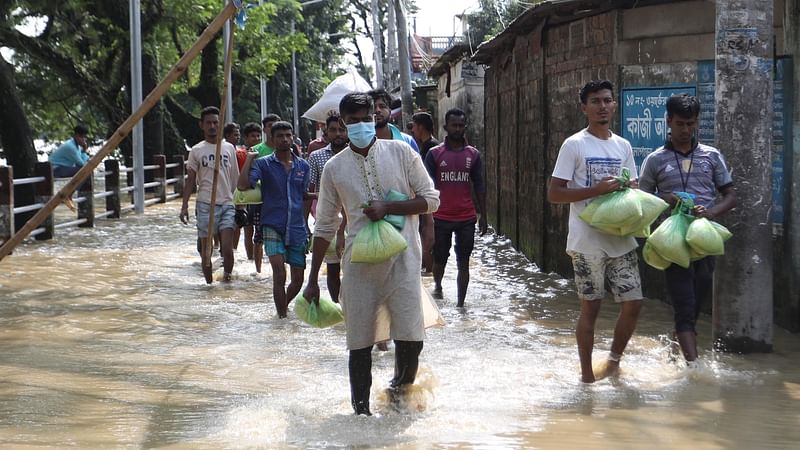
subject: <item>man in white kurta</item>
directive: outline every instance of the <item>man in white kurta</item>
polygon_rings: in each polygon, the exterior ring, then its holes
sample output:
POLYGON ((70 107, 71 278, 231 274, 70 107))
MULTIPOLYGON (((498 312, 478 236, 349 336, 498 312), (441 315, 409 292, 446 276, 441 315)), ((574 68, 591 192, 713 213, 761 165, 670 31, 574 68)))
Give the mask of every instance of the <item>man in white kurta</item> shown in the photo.
POLYGON ((371 351, 373 344, 386 338, 380 324, 389 323, 389 337, 395 341, 396 367, 392 387, 396 388, 413 383, 424 336, 424 327, 420 277, 421 249, 418 227, 418 214, 435 212, 439 204, 439 196, 418 154, 403 141, 377 140, 364 124, 372 125, 372 99, 361 92, 344 96, 340 108, 342 120, 348 128, 351 144, 328 161, 323 170, 317 207, 314 249, 308 286, 304 293, 307 299, 318 298, 317 276, 327 245, 335 236, 340 223, 339 212, 344 209, 347 220, 345 249, 342 258, 343 275, 340 298, 347 327, 347 346, 350 351, 350 376, 353 406, 357 414, 369 414, 368 400, 371 383, 371 351), (353 239, 361 229, 371 221, 381 219, 386 214, 399 214, 407 216, 401 233, 408 243, 407 250, 382 263, 352 263, 351 256, 353 239), (410 200, 397 202, 383 201, 390 190, 405 194, 410 200))

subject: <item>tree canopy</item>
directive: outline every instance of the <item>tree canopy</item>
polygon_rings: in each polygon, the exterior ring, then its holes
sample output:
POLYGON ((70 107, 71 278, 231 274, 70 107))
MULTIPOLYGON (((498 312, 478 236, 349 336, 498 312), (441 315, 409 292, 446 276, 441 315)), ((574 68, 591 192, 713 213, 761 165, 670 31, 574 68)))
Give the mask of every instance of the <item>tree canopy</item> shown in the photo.
MULTIPOLYGON (((129 0, 69 0, 57 2, 38 0, 0 0, 0 45, 13 51, 13 57, 7 62, 14 67, 13 75, 22 108, 34 138, 62 140, 69 136, 74 125, 79 122, 87 124, 95 137, 102 138, 113 131, 130 113, 130 82, 129 0)), ((330 0, 303 8, 298 0, 274 0, 248 8, 246 30, 236 30, 233 77, 235 121, 256 121, 260 119, 259 76, 269 79, 269 110, 291 118, 290 62, 292 50, 297 52, 301 109, 310 105, 333 77, 345 52, 339 42, 347 31, 349 17, 347 0, 330 0), (296 21, 296 32, 291 32, 291 21, 296 21)), ((200 138, 196 120, 200 109, 207 105, 219 105, 223 66, 222 36, 217 36, 145 120, 145 154, 182 152, 184 139, 191 145, 200 138)), ((142 20, 143 87, 146 96, 223 7, 223 2, 216 0, 141 0, 142 20)))

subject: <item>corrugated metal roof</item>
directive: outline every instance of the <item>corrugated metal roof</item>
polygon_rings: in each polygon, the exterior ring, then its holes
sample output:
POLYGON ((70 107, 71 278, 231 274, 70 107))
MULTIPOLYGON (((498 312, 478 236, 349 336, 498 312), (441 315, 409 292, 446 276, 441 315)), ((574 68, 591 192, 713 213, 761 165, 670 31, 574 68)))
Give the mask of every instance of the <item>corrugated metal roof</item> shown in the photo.
POLYGON ((457 61, 466 55, 469 55, 470 51, 469 45, 465 44, 458 44, 451 47, 440 56, 428 72, 429 77, 435 78, 447 72, 452 63, 457 61))

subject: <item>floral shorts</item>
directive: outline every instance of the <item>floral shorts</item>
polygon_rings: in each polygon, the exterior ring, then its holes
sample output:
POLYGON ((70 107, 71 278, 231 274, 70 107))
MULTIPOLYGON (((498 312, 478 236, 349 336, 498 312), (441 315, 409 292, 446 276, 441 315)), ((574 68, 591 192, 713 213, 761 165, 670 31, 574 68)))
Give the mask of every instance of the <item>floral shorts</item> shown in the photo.
POLYGON ((578 297, 582 300, 602 300, 605 296, 605 283, 607 279, 616 303, 643 299, 636 249, 626 254, 618 257, 610 257, 602 255, 588 255, 575 252, 568 252, 572 259, 575 276, 575 281, 578 297))

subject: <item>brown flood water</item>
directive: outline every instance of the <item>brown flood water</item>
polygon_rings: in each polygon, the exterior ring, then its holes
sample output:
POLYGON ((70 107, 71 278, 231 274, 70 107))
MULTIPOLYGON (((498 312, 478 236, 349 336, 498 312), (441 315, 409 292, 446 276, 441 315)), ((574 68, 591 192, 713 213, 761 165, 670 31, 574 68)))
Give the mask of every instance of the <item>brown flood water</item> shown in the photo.
MULTIPOLYGON (((747 449, 800 448, 800 337, 777 329, 774 354, 744 356, 712 353, 709 349, 710 322, 705 317, 700 327, 703 367, 690 371, 670 360, 671 311, 659 301, 647 301, 637 332, 624 358, 621 376, 588 386, 579 383, 573 326, 579 310, 570 282, 538 270, 499 237, 479 238, 472 262, 472 283, 465 311, 454 309, 455 267, 448 267, 444 300, 438 302, 448 326, 428 331, 414 404, 400 413, 387 407, 381 394, 393 372, 393 351, 374 354, 373 417, 354 417, 350 409, 343 327, 315 330, 294 319, 277 320, 271 298, 269 268, 257 275, 239 247, 233 284, 204 285, 195 251, 195 228, 178 224, 178 202, 149 208, 143 216, 101 223, 93 230, 60 230, 55 241, 25 244, 0 263, 0 448, 222 448, 575 449, 747 449)), ((598 324, 596 359, 606 356, 617 308, 607 302, 598 324)))

